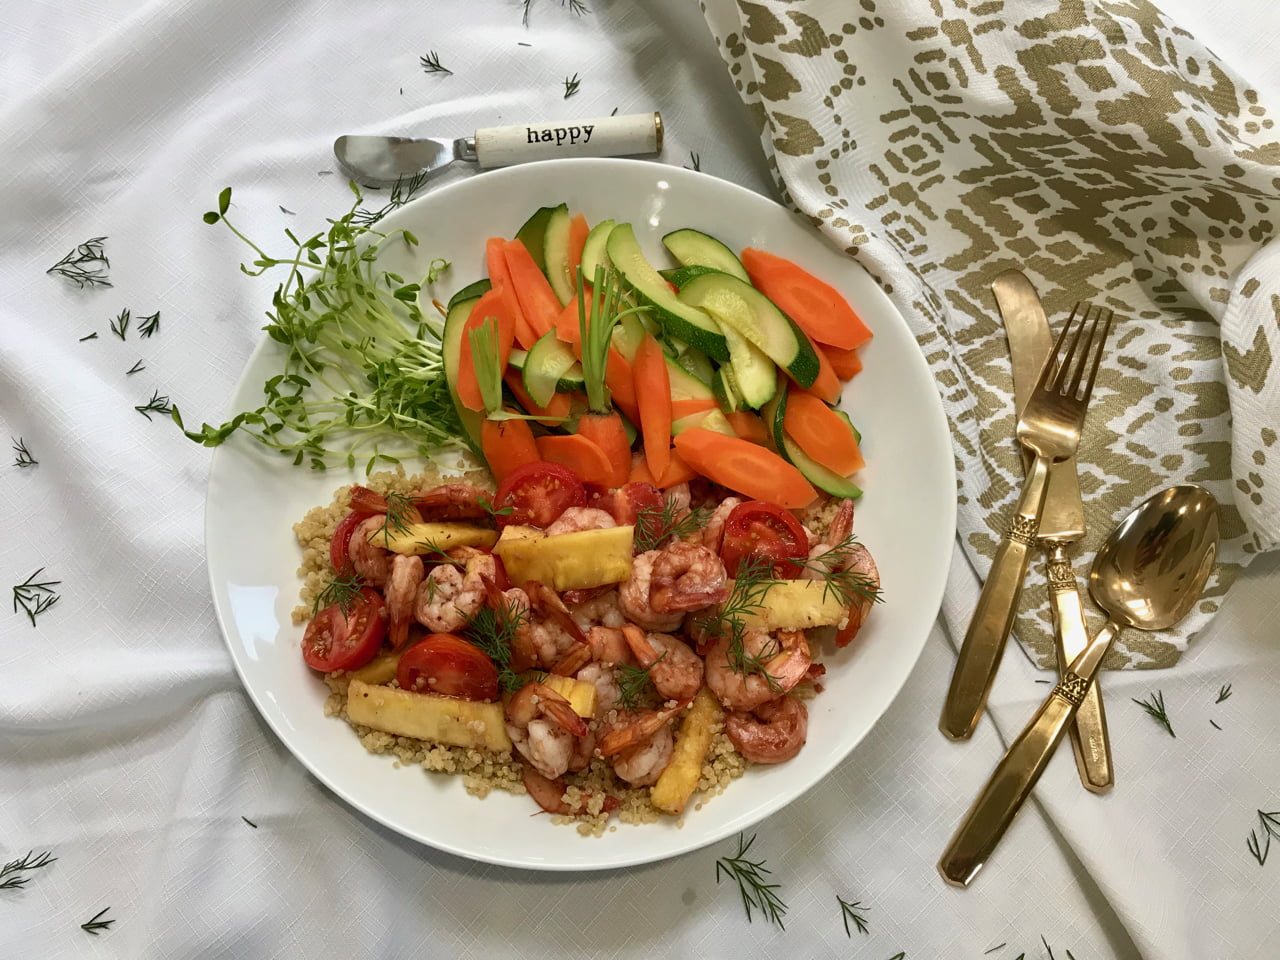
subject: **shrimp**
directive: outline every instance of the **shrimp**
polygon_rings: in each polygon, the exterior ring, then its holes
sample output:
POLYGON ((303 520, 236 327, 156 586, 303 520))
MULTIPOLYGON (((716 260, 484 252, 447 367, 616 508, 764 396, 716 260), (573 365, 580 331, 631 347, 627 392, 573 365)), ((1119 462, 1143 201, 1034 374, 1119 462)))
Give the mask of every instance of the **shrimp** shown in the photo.
POLYGON ((507 704, 505 729, 517 751, 544 777, 554 780, 567 771, 574 752, 574 737, 586 737, 589 730, 584 720, 578 716, 565 698, 544 684, 534 681, 520 688, 507 704))
POLYGON ((597 625, 613 628, 620 628, 626 623, 626 619, 619 607, 619 593, 617 589, 609 588, 577 604, 570 600, 570 591, 565 592, 565 601, 570 607, 573 618, 585 632, 597 625))
POLYGON ((708 652, 706 659, 705 678, 708 686, 723 706, 730 710, 751 710, 791 690, 807 677, 812 660, 807 640, 803 631, 778 631, 776 637, 759 629, 748 629, 743 640, 743 656, 764 660, 757 671, 736 670, 729 660, 730 636, 721 636, 708 652))
POLYGON ((420 556, 395 555, 391 562, 390 572, 384 591, 389 627, 389 640, 393 649, 400 649, 408 639, 409 627, 415 618, 415 606, 418 589, 425 576, 424 564, 420 556))
POLYGON ((593 661, 580 669, 576 675, 577 680, 593 684, 597 692, 595 713, 597 717, 603 716, 615 708, 621 699, 621 692, 617 679, 616 671, 612 665, 598 661, 593 661))
POLYGON ((726 572, 723 564, 715 552, 703 546, 678 541, 662 551, 652 564, 649 598, 651 607, 658 613, 688 612, 723 602, 729 595, 726 572))
MULTIPOLYGON (((590 812, 586 808, 592 794, 583 794, 583 809, 573 810, 564 799, 565 785, 561 780, 545 778, 528 764, 522 764, 522 779, 525 787, 538 806, 548 813, 571 816, 590 812)), ((607 813, 617 809, 621 804, 617 797, 605 794, 600 811, 607 813)))
POLYGON ((701 532, 700 543, 709 549, 718 553, 722 545, 725 523, 730 512, 744 501, 736 497, 727 497, 714 509, 701 532))
POLYGON ((587 641, 591 648, 593 661, 614 664, 635 664, 635 659, 621 629, 604 626, 593 626, 587 632, 587 641))
POLYGON ((605 510, 588 507, 567 507, 562 514, 545 529, 546 535, 553 535, 591 530, 612 528, 618 525, 613 516, 605 510))
POLYGON ((663 492, 663 499, 672 511, 678 515, 688 512, 691 508, 691 494, 688 482, 672 486, 663 492))
POLYGON ((389 551, 370 542, 370 537, 376 532, 382 530, 386 520, 385 515, 376 515, 363 520, 353 531, 349 546, 349 555, 356 573, 370 586, 380 588, 385 584, 390 574, 391 556, 389 551))
POLYGON ((664 698, 678 700, 691 699, 702 685, 704 666, 702 659, 684 642, 673 636, 661 633, 646 633, 633 625, 628 625, 622 629, 627 643, 640 665, 648 669, 650 679, 658 693, 664 698))
POLYGON ((418 588, 414 615, 419 622, 434 632, 453 632, 463 627, 485 603, 486 595, 483 576, 494 577, 495 569, 492 558, 487 556, 467 563, 465 571, 451 562, 434 567, 418 588))
POLYGON ((837 647, 844 647, 854 639, 870 610, 880 586, 879 573, 871 554, 863 544, 850 542, 854 519, 854 501, 846 499, 842 501, 822 541, 810 550, 808 564, 803 574, 804 578, 817 580, 826 579, 837 573, 849 572, 856 575, 850 582, 861 581, 858 594, 850 605, 847 617, 837 630, 835 640, 837 647))
POLYGON ((611 757, 615 774, 635 786, 643 786, 653 784, 671 760, 674 747, 670 721, 688 706, 689 700, 685 700, 658 710, 623 715, 598 742, 598 749, 602 756, 611 757))
POLYGON ((511 657, 508 665, 511 670, 518 673, 533 668, 537 662, 537 651, 524 627, 528 620, 531 605, 528 595, 520 588, 511 588, 505 591, 500 590, 494 580, 482 572, 480 576, 484 588, 486 604, 502 616, 504 622, 516 625, 510 632, 511 657))
POLYGON ((857 597, 850 607, 847 621, 837 629, 835 641, 837 647, 843 647, 849 644, 857 634, 870 611, 880 587, 880 577, 875 562, 867 548, 861 544, 855 544, 849 551, 847 570, 861 575, 867 588, 863 595, 857 597))
POLYGON ((652 573, 655 562, 663 552, 655 550, 642 553, 634 558, 630 578, 619 587, 619 607, 626 619, 646 629, 661 631, 678 630, 683 620, 683 612, 657 612, 650 603, 652 573))
POLYGON ((557 674, 571 676, 591 659, 591 648, 585 635, 555 591, 539 582, 530 580, 525 583, 524 590, 529 596, 531 615, 518 631, 535 649, 539 664, 557 674))
POLYGON ((725 718, 725 732, 740 754, 754 763, 769 764, 785 762, 796 756, 806 740, 808 715, 805 705, 796 698, 785 695, 756 706, 752 712, 734 711, 725 718))
POLYGON ((415 496, 413 502, 425 520, 451 520, 483 518, 492 514, 491 493, 477 486, 463 483, 451 483, 438 486, 415 496))

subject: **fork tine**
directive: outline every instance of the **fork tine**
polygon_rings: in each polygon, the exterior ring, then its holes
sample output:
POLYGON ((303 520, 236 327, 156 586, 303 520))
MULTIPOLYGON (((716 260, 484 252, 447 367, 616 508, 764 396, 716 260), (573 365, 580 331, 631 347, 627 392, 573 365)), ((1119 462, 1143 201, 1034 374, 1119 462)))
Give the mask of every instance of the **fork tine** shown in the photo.
POLYGON ((1075 310, 1073 309, 1057 338, 1044 363, 1038 380, 1033 390, 1038 391, 1043 390, 1052 391, 1056 389, 1062 367, 1062 347, 1068 336, 1075 318, 1075 310))
POLYGON ((1078 345, 1084 331, 1089 309, 1091 305, 1086 302, 1077 302, 1068 321, 1068 327, 1073 323, 1077 315, 1080 314, 1080 324, 1076 328, 1070 344, 1065 355, 1060 358, 1056 377, 1051 388, 1055 392, 1064 392, 1063 388, 1066 377, 1070 374, 1078 345))
POLYGON ((1078 394, 1081 381, 1089 364, 1090 353, 1099 324, 1106 308, 1097 307, 1090 303, 1086 303, 1084 316, 1081 329, 1083 334, 1087 326, 1087 339, 1080 353, 1078 360, 1070 374, 1064 378, 1068 381, 1063 392, 1065 396, 1074 397, 1078 394))
POLYGON ((1089 400, 1100 364, 1114 315, 1110 309, 1102 308, 1101 313, 1105 318, 1103 329, 1097 342, 1097 346, 1088 378, 1085 384, 1081 402, 1087 404, 1089 400))

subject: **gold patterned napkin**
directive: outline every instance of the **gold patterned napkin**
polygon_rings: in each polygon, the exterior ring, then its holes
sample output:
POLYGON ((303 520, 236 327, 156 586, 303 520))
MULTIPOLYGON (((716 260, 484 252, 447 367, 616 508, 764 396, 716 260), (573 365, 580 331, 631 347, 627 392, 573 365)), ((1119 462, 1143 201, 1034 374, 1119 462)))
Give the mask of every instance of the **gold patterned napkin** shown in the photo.
MULTIPOLYGON (((1209 487, 1222 503, 1223 559, 1196 612, 1171 632, 1123 634, 1106 665, 1141 668, 1169 667, 1216 611, 1234 577, 1253 556, 1280 544, 1280 244, 1273 242, 1280 213, 1280 130, 1255 90, 1145 0, 1112 3, 933 0, 704 0, 704 11, 734 83, 756 121, 782 193, 835 244, 870 270, 903 313, 935 375, 952 428, 958 471, 959 532, 965 554, 983 577, 1021 484, 1008 346, 988 288, 991 278, 1008 267, 1022 269, 1034 282, 1056 329, 1078 299, 1106 304, 1118 315, 1078 456, 1088 533, 1077 549, 1076 573, 1084 577, 1096 546, 1132 507, 1171 482, 1194 481, 1209 487)), ((1042 565, 1036 561, 1027 582, 1016 633, 1031 657, 1047 668, 1053 661, 1042 565)))

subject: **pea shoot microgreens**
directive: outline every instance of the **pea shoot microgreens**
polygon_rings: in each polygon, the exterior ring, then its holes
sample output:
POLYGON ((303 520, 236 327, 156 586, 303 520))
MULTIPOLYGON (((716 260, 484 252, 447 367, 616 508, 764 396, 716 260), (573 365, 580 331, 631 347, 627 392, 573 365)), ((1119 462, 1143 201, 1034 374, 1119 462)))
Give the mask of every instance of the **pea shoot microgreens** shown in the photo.
MULTIPOLYGON (((420 286, 377 266, 378 251, 391 242, 416 247, 418 239, 406 230, 380 232, 360 213, 361 191, 352 183, 355 204, 324 231, 301 240, 290 230, 284 232, 296 249, 284 257, 269 256, 226 218, 231 199, 230 187, 219 195, 218 209, 205 214, 206 223, 222 223, 254 251, 254 260, 240 269, 252 277, 281 266, 287 275, 274 294, 265 332, 284 348, 280 372, 265 381, 263 406, 240 413, 222 425, 183 431, 190 439, 208 446, 218 446, 239 430, 297 463, 322 471, 335 461, 354 466, 363 459, 367 474, 380 462, 398 463, 402 457, 429 456, 438 450, 462 446, 462 433, 444 375, 439 321, 425 317, 417 305, 420 286)), ((406 190, 393 191, 393 203, 407 198, 406 190)), ((172 417, 183 428, 180 412, 174 407, 172 417)))

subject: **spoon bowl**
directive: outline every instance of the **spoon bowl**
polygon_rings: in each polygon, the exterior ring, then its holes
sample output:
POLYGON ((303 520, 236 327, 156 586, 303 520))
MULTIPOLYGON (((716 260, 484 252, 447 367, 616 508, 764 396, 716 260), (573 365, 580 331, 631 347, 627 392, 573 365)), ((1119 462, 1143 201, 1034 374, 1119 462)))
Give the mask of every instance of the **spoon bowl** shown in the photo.
POLYGON ((950 884, 967 886, 986 862, 1034 786, 1073 719, 1113 639, 1125 625, 1150 631, 1171 627, 1193 608, 1213 567, 1220 533, 1216 500, 1201 486, 1186 484, 1167 488, 1138 506, 1112 532, 1094 560, 1089 583, 1090 594, 1110 619, 1062 674, 1060 681, 1002 758, 951 839, 937 867, 950 884))
POLYGON ((1115 623, 1150 631, 1168 628, 1188 614, 1198 599, 1214 564, 1219 534, 1216 500, 1202 487, 1191 483, 1171 487, 1144 502, 1124 519, 1097 553, 1089 577, 1089 591, 1094 601, 1115 623))

